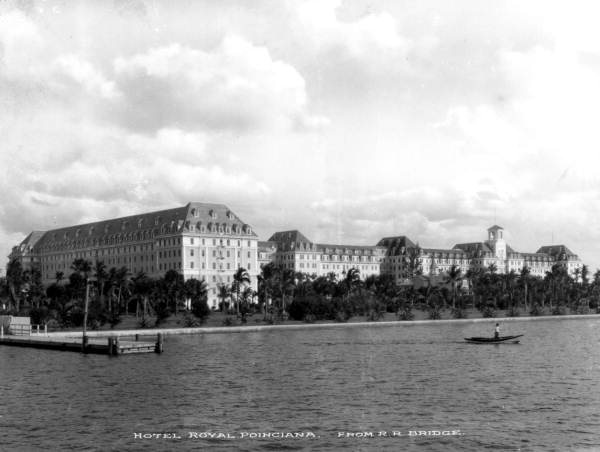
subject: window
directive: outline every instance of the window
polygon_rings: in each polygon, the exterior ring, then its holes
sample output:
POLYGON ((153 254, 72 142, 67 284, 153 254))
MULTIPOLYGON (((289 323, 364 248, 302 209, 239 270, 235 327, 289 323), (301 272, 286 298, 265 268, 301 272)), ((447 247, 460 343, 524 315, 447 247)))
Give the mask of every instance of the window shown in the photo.
POLYGON ((190 256, 194 256, 194 249, 190 249, 190 256))
POLYGON ((194 262, 192 262, 194 261, 190 262, 190 266, 193 270, 194 266, 194 262))
POLYGON ((191 241, 192 246, 194 243, 194 238, 193 237, 190 239, 191 241))

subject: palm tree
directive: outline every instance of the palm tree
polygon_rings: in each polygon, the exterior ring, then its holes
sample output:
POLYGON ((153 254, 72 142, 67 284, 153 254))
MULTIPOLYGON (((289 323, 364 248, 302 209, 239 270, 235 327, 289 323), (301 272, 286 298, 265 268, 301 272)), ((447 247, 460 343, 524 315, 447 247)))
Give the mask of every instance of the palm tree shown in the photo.
POLYGON ((261 274, 259 278, 258 287, 260 292, 262 288, 263 295, 264 309, 264 319, 266 320, 267 316, 269 300, 269 293, 274 280, 276 275, 277 269, 274 263, 271 262, 261 267, 261 274))
POLYGON ((240 292, 241 285, 246 284, 250 284, 251 280, 249 274, 245 268, 239 267, 233 276, 233 279, 236 284, 235 286, 236 292, 236 314, 239 314, 240 292))
POLYGON ((291 288, 293 297, 293 290, 295 286, 295 273, 293 270, 285 268, 280 266, 281 267, 277 267, 275 278, 279 291, 281 298, 281 315, 283 316, 285 313, 286 304, 285 301, 285 295, 291 288))
POLYGON ((527 312, 528 310, 528 289, 530 277, 530 270, 527 266, 523 266, 523 267, 520 272, 519 277, 519 281, 522 286, 523 286, 524 292, 524 307, 527 312))
POLYGON ((170 300, 173 305, 173 311, 177 317, 178 312, 178 308, 179 302, 183 297, 184 285, 184 280, 183 275, 175 270, 171 269, 166 272, 163 278, 164 286, 164 294, 168 300, 170 300))
POLYGON ((346 294, 347 298, 360 284, 360 272, 358 268, 353 267, 348 270, 344 279, 342 283, 345 289, 346 294))
POLYGON ((225 312, 227 312, 226 300, 230 297, 231 293, 231 287, 225 284, 220 284, 218 287, 218 291, 217 293, 218 297, 221 301, 220 306, 221 304, 221 310, 225 309, 225 312))
POLYGON ((209 315, 210 311, 207 304, 207 296, 208 292, 205 280, 191 279, 184 282, 184 292, 186 299, 190 299, 190 309, 195 316, 202 319, 209 315))
POLYGON ((140 271, 139 273, 135 275, 132 279, 134 296, 136 297, 136 318, 140 317, 139 316, 140 306, 140 298, 142 301, 142 319, 144 320, 148 310, 149 298, 155 287, 155 281, 151 278, 147 276, 144 272, 140 271))
MULTIPOLYGON (((94 267, 94 275, 99 293, 100 305, 104 308, 106 307, 104 301, 104 286, 109 276, 108 272, 106 270, 106 265, 101 261, 96 260, 94 267)), ((110 302, 108 308, 109 313, 112 313, 110 302)))
POLYGON ((452 265, 448 271, 446 276, 445 283, 447 284, 451 284, 452 296, 452 308, 455 309, 456 305, 456 300, 457 284, 462 281, 463 277, 462 276, 462 270, 456 265, 452 265))
POLYGON ((113 284, 118 288, 117 303, 118 312, 122 311, 121 307, 121 303, 124 298, 123 295, 129 295, 130 291, 130 283, 131 285, 130 276, 131 276, 129 270, 124 266, 117 269, 111 269, 109 273, 114 279, 113 284))

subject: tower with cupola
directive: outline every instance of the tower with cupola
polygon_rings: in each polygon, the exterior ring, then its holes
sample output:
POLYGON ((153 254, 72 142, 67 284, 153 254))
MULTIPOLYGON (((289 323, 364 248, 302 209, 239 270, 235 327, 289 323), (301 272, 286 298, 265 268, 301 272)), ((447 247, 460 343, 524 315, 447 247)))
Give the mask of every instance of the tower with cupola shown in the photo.
POLYGON ((488 239, 487 243, 497 260, 497 266, 500 273, 504 272, 505 263, 507 256, 507 248, 506 243, 504 237, 504 230, 501 226, 495 225, 488 229, 488 239))

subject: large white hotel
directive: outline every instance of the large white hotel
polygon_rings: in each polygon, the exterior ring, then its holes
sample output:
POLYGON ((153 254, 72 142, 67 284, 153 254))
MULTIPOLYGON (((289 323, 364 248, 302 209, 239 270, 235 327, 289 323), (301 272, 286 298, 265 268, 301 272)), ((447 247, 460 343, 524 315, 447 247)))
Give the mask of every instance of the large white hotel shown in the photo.
POLYGON ((405 280, 410 259, 423 275, 444 275, 454 264, 464 272, 473 267, 486 268, 493 264, 499 273, 518 272, 526 266, 534 276, 543 276, 557 263, 563 265, 572 276, 582 264, 577 255, 563 245, 541 246, 536 253, 516 252, 505 242, 503 227, 497 226, 489 227, 487 241, 462 243, 448 249, 422 248, 405 236, 384 237, 374 246, 343 245, 314 243, 297 230, 276 232, 265 242, 259 242, 251 226, 243 221, 225 205, 192 202, 182 207, 45 231, 33 231, 18 245, 13 248, 9 258, 19 260, 25 269, 39 264, 44 284, 54 282, 58 271, 70 275, 72 262, 78 258, 102 262, 108 267, 127 267, 132 274, 143 272, 152 277, 162 276, 169 270, 179 271, 186 280, 193 278, 206 280, 209 291, 209 305, 214 308, 218 305, 217 290, 220 284, 231 284, 236 269, 243 267, 249 272, 252 287, 255 291, 261 266, 269 262, 299 272, 319 276, 334 273, 340 280, 350 268, 358 268, 362 279, 372 275, 391 274, 398 283, 405 280))

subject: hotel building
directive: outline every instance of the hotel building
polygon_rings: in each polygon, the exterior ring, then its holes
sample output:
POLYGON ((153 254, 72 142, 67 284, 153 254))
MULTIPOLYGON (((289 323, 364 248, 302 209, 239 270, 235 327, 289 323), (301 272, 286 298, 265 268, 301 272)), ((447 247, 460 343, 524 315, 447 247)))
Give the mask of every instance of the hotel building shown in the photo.
POLYGON ((520 272, 523 267, 528 267, 531 275, 542 277, 556 264, 563 265, 571 276, 575 275, 576 269, 581 269, 582 263, 578 257, 564 245, 556 245, 542 246, 536 253, 519 252, 512 249, 506 242, 504 238, 504 228, 495 225, 488 229, 488 240, 480 242, 465 243, 457 244, 450 249, 421 248, 405 236, 390 237, 381 239, 378 245, 386 247, 386 253, 382 266, 382 273, 393 274, 397 283, 406 278, 407 268, 411 267, 409 260, 413 255, 416 261, 412 268, 418 267, 421 273, 425 275, 438 275, 446 273, 453 265, 461 269, 463 275, 471 268, 487 269, 493 264, 496 268, 498 273, 520 272))
POLYGON ((170 270, 177 270, 186 279, 201 279, 206 281, 208 289, 208 302, 210 307, 218 306, 217 289, 220 284, 231 284, 235 271, 241 267, 248 271, 253 289, 257 290, 257 276, 260 271, 258 263, 258 238, 250 226, 244 222, 225 205, 192 202, 182 207, 45 231, 34 231, 15 247, 8 258, 20 260, 24 270, 38 263, 44 285, 54 281, 58 271, 67 276, 72 272, 71 265, 75 259, 81 258, 92 262, 101 261, 108 267, 127 267, 132 275, 143 272, 152 277, 160 277, 170 270))
POLYGON ((380 275, 380 266, 385 254, 385 248, 376 246, 336 245, 314 243, 297 230, 275 232, 268 241, 275 243, 276 251, 273 255, 273 261, 277 265, 299 272, 319 276, 326 276, 331 273, 335 274, 338 280, 343 279, 350 268, 358 268, 361 279, 374 275, 380 275))
POLYGON ((503 228, 496 225, 488 229, 487 241, 456 244, 452 249, 423 248, 405 236, 384 237, 374 246, 338 245, 314 243, 297 230, 275 232, 267 242, 260 242, 250 226, 244 222, 225 205, 192 202, 182 207, 45 231, 32 231, 19 245, 14 247, 9 258, 19 260, 25 270, 37 264, 41 271, 43 284, 55 282, 57 272, 62 272, 66 278, 71 272, 71 263, 80 257, 92 262, 101 261, 108 267, 126 267, 132 275, 143 272, 152 277, 160 277, 170 270, 178 271, 186 279, 201 279, 207 282, 209 307, 218 307, 217 293, 219 285, 232 283, 234 274, 240 266, 249 272, 252 289, 257 290, 257 280, 261 267, 270 262, 293 271, 319 276, 335 274, 338 280, 343 279, 351 267, 358 269, 362 280, 372 275, 391 274, 397 283, 410 284, 410 278, 418 274, 433 276, 446 274, 453 265, 461 268, 463 275, 471 268, 487 269, 494 264, 498 273, 519 272, 527 265, 531 275, 542 277, 556 264, 563 265, 571 276, 583 266, 578 256, 563 245, 542 246, 536 253, 516 252, 505 241, 503 228))

